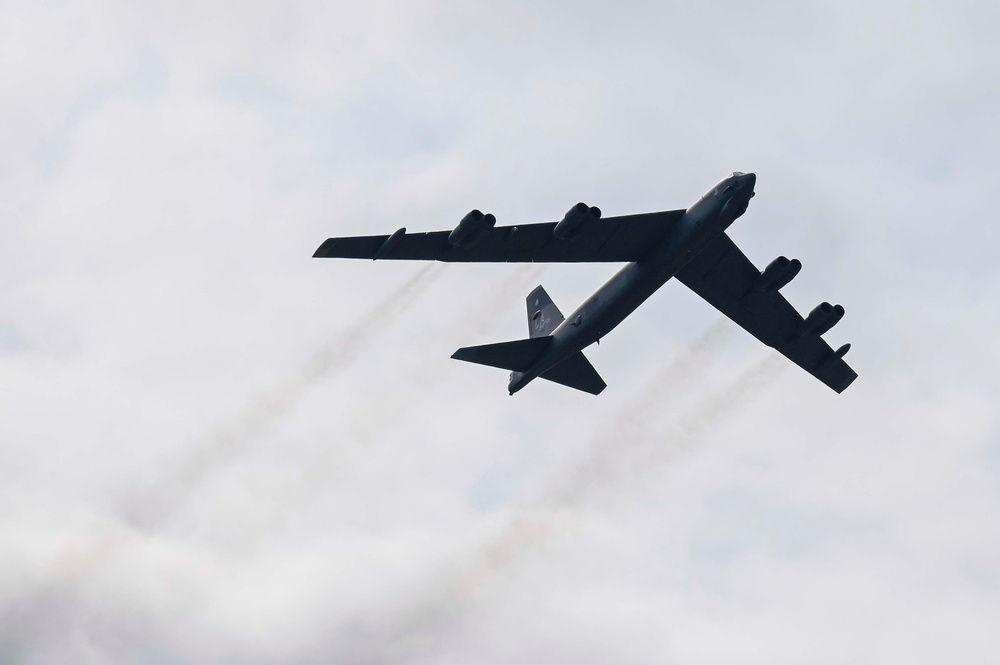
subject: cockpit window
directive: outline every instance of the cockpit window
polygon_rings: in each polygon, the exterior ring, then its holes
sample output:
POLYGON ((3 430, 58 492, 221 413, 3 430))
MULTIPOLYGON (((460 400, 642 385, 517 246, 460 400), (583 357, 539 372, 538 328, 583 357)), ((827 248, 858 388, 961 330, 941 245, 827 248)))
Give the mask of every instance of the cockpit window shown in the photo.
POLYGON ((734 171, 732 174, 732 176, 742 176, 745 174, 742 172, 734 171))

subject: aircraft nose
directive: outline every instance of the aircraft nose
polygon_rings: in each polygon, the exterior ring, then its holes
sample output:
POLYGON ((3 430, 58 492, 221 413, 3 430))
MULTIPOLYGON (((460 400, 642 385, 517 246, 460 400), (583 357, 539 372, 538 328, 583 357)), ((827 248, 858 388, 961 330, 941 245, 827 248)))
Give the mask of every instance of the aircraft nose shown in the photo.
POLYGON ((753 173, 745 173, 742 178, 745 184, 749 185, 751 187, 755 186, 756 179, 756 175, 753 173))

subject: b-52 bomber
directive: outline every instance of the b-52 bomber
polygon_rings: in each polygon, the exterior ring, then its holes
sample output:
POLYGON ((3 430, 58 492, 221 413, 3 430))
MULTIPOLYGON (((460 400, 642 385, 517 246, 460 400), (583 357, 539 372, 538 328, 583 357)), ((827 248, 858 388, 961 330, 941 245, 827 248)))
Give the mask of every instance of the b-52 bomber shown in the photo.
POLYGON ((772 347, 840 394, 858 377, 842 358, 851 347, 848 343, 834 350, 820 337, 844 317, 844 307, 823 302, 803 318, 778 291, 798 274, 802 263, 779 256, 760 272, 727 235, 726 229, 746 211, 757 179, 753 173, 733 172, 687 209, 602 218, 600 209, 578 202, 560 221, 498 227, 494 216, 473 209, 450 231, 407 233, 404 227, 389 235, 331 238, 322 243, 313 257, 385 260, 433 260, 445 262, 623 262, 628 263, 566 319, 540 285, 527 296, 528 339, 461 348, 451 357, 511 371, 508 388, 511 396, 537 377, 596 395, 607 385, 581 351, 604 337, 673 276, 766 345, 772 347))

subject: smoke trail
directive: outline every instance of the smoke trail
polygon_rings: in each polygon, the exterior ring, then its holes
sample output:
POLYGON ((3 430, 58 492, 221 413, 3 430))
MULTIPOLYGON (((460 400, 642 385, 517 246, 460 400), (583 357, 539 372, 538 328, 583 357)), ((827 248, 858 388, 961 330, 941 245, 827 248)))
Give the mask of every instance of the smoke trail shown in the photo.
POLYGON ((752 367, 723 389, 698 405, 662 434, 647 436, 645 440, 623 439, 618 435, 599 441, 593 448, 603 452, 608 441, 614 443, 614 455, 590 455, 574 470, 565 486, 548 500, 548 509, 515 516, 510 525, 484 552, 483 561, 488 569, 498 573, 515 562, 507 554, 538 544, 539 537, 549 534, 557 525, 553 517, 558 517, 559 509, 579 507, 598 487, 620 484, 626 474, 633 480, 660 467, 682 451, 689 450, 696 444, 702 441, 713 425, 718 426, 761 391, 787 365, 779 358, 771 356, 752 367))
MULTIPOLYGON (((397 660, 400 653, 412 653, 413 648, 425 650, 439 644, 475 602, 497 588, 525 557, 559 530, 568 511, 578 507, 599 488, 620 485, 624 474, 634 477, 650 474, 681 452, 702 441, 711 428, 722 424, 768 384, 786 364, 781 358, 770 357, 751 368, 720 391, 699 403, 665 432, 659 435, 648 431, 625 439, 617 432, 596 437, 589 447, 590 453, 569 475, 565 485, 535 507, 516 511, 496 537, 476 551, 471 560, 455 574, 448 575, 431 598, 405 615, 392 632, 385 655, 390 660, 397 660)), ((717 323, 666 371, 659 373, 649 387, 648 405, 672 386, 674 373, 669 371, 698 363, 698 359, 720 349, 730 335, 717 323)), ((640 412, 641 405, 631 405, 622 410, 623 417, 640 412)))
POLYGON ((240 454, 257 437, 300 402, 310 388, 331 374, 347 366, 365 344, 371 343, 376 333, 413 303, 417 295, 435 283, 444 273, 444 266, 432 263, 423 267, 412 277, 382 300, 359 321, 330 343, 309 357, 299 373, 284 383, 250 400, 236 415, 229 424, 215 431, 207 443, 197 449, 152 490, 146 491, 140 501, 133 501, 129 507, 129 520, 147 526, 162 519, 168 506, 173 504, 180 495, 197 485, 214 470, 240 454))
MULTIPOLYGON (((561 511, 577 508, 598 490, 621 486, 625 477, 634 480, 637 476, 648 475, 677 452, 701 441, 711 425, 721 425, 766 384, 784 364, 772 356, 748 370, 727 386, 694 406, 664 430, 653 414, 662 413, 661 397, 682 383, 689 388, 692 375, 682 370, 696 367, 703 370, 712 356, 716 356, 735 334, 728 322, 722 321, 713 326, 667 368, 656 375, 640 394, 642 399, 628 401, 609 429, 597 435, 589 442, 582 460, 570 470, 560 487, 542 502, 538 508, 518 511, 497 539, 481 551, 481 564, 471 569, 498 573, 515 563, 514 554, 530 548, 555 528, 561 511)), ((465 586, 470 589, 476 586, 474 572, 465 586)))
POLYGON ((721 318, 712 325, 692 344, 668 365, 659 371, 629 399, 607 427, 589 441, 581 463, 574 470, 563 492, 565 503, 569 503, 571 497, 585 494, 607 477, 610 469, 645 445, 655 445, 655 436, 649 436, 660 429, 662 421, 677 411, 680 396, 691 392, 706 377, 708 369, 718 360, 723 350, 736 336, 736 329, 728 319, 721 318))
POLYGON ((491 290, 491 297, 482 303, 479 309, 479 315, 475 319, 469 333, 470 339, 486 334, 494 328, 499 312, 506 316, 511 314, 511 304, 522 300, 528 295, 528 291, 541 277, 548 269, 548 264, 531 264, 529 269, 515 274, 510 278, 506 278, 498 288, 491 290))
POLYGON ((570 481, 558 494, 555 504, 568 507, 577 506, 602 485, 620 484, 622 475, 640 476, 670 460, 680 451, 691 449, 695 444, 704 440, 704 436, 712 427, 722 425, 767 386, 788 363, 776 356, 768 356, 765 360, 752 367, 723 389, 700 403, 671 425, 661 434, 650 436, 647 427, 657 428, 657 424, 635 418, 631 420, 632 429, 607 432, 592 447, 600 452, 591 456, 576 469, 570 481))
POLYGON ((649 423, 650 418, 663 417, 670 413, 670 409, 663 409, 663 404, 674 404, 670 399, 683 394, 689 394, 692 388, 706 378, 706 370, 717 361, 721 352, 737 337, 735 327, 728 319, 720 318, 669 364, 656 372, 652 378, 636 392, 614 420, 608 431, 608 435, 635 428, 637 424, 649 423))
MULTIPOLYGON (((521 310, 512 308, 512 304, 525 297, 528 291, 548 268, 546 264, 533 264, 530 269, 503 278, 497 286, 488 290, 489 297, 477 303, 476 308, 469 317, 470 324, 462 330, 462 338, 467 339, 469 344, 477 344, 489 341, 490 333, 498 327, 498 322, 507 320, 521 310)), ((439 382, 444 373, 455 366, 455 362, 441 362, 440 358, 426 357, 409 379, 419 384, 425 393, 439 382)), ((414 400, 408 400, 402 408, 398 408, 393 411, 391 422, 397 422, 418 403, 414 400)), ((379 424, 383 425, 388 421, 383 417, 379 424)))
MULTIPOLYGON (((77 590, 61 587, 77 584, 103 566, 130 542, 136 542, 147 537, 146 530, 160 526, 183 495, 221 465, 240 454, 253 439, 298 404, 309 388, 336 371, 348 365, 374 334, 413 303, 417 295, 435 283, 444 274, 444 265, 428 264, 379 303, 360 320, 331 343, 310 356, 300 372, 285 383, 249 401, 227 427, 217 430, 207 443, 152 487, 142 488, 127 505, 123 524, 104 525, 88 542, 75 542, 61 551, 54 562, 55 576, 46 587, 59 590, 61 602, 70 606, 77 602, 77 590)), ((29 604, 18 611, 28 619, 48 611, 45 602, 35 608, 29 604)), ((43 591, 39 597, 47 598, 57 591, 43 591)))
MULTIPOLYGON (((470 325, 463 330, 463 337, 467 337, 471 343, 478 343, 497 327, 497 322, 511 316, 511 303, 523 298, 531 287, 547 269, 547 265, 533 265, 531 269, 503 278, 497 286, 488 290, 490 297, 478 303, 469 317, 470 325)), ((390 410, 381 410, 377 419, 363 416, 369 411, 363 405, 355 411, 360 417, 353 432, 364 441, 371 441, 380 432, 403 420, 420 402, 411 391, 407 391, 408 399, 398 401, 390 410)), ((405 386, 416 384, 421 388, 419 395, 426 395, 437 385, 446 372, 456 364, 448 359, 427 355, 407 379, 399 383, 405 386)), ((392 397, 381 396, 379 401, 392 400, 392 397)))
MULTIPOLYGON (((429 395, 450 369, 454 368, 454 361, 435 355, 427 355, 405 379, 393 383, 405 389, 405 395, 401 392, 381 392, 377 395, 369 395, 367 401, 352 409, 353 417, 347 424, 355 450, 367 449, 384 432, 403 421, 424 402, 419 397, 429 395), (379 406, 377 417, 372 417, 373 410, 379 406), (414 386, 419 386, 419 391, 412 390, 414 386), (391 404, 392 408, 383 408, 387 404, 391 404)), ((257 533, 265 533, 274 529, 321 487, 328 483, 333 469, 350 462, 349 452, 325 446, 315 448, 315 457, 301 468, 294 485, 275 492, 273 487, 268 492, 271 515, 256 526, 257 533)), ((499 320, 512 316, 510 304, 528 292, 547 269, 547 265, 533 265, 531 269, 503 277, 499 284, 489 289, 490 297, 478 303, 470 318, 472 325, 462 332, 472 340, 488 336, 499 320)))

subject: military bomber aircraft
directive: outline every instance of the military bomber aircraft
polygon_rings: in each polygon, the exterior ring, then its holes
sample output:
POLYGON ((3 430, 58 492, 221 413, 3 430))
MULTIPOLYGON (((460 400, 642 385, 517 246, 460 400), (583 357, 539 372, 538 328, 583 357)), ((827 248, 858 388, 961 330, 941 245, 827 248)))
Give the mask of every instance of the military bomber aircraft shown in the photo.
POLYGON ((566 319, 540 285, 527 296, 528 339, 457 349, 452 358, 511 371, 508 389, 511 396, 537 377, 597 395, 607 386, 581 351, 605 336, 673 276, 765 344, 772 347, 837 392, 843 392, 858 376, 842 359, 851 346, 846 343, 835 351, 820 337, 844 317, 844 307, 823 302, 803 318, 778 291, 798 274, 802 263, 779 256, 760 272, 726 234, 726 229, 746 211, 757 179, 753 173, 733 172, 687 209, 602 218, 600 209, 579 202, 558 222, 496 227, 496 217, 473 209, 450 231, 407 233, 404 227, 389 235, 331 238, 322 243, 313 256, 381 260, 433 260, 447 262, 624 262, 628 263, 566 319))

